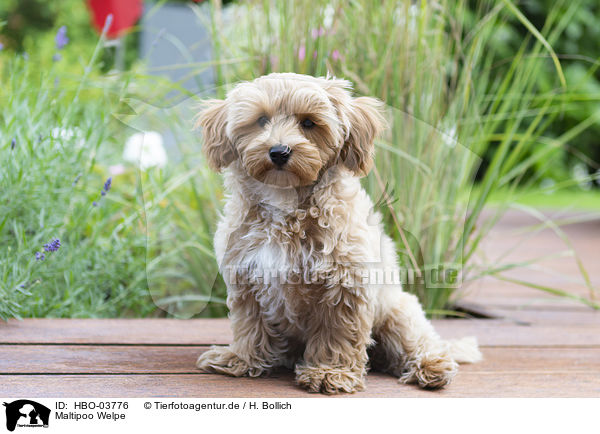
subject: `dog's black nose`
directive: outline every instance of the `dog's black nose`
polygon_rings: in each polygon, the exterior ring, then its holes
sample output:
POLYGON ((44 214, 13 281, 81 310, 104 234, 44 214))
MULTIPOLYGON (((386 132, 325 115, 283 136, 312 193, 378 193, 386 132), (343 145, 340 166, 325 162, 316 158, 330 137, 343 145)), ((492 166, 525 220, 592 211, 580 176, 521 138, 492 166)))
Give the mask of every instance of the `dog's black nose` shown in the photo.
POLYGON ((285 145, 277 145, 270 148, 269 152, 269 156, 272 162, 277 166, 281 167, 288 161, 292 151, 289 146, 285 145))

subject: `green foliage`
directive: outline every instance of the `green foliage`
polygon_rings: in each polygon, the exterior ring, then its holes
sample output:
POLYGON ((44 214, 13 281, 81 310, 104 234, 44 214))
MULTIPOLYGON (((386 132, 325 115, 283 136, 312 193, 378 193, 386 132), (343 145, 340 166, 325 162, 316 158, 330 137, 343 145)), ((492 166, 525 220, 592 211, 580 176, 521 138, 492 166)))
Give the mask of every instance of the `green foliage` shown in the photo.
POLYGON ((52 27, 57 14, 57 10, 56 5, 53 6, 51 2, 46 2, 42 0, 5 0, 0 5, 0 22, 4 21, 5 25, 0 28, 0 40, 7 49, 13 49, 17 51, 23 51, 25 43, 26 36, 35 37, 41 35, 52 27))
MULTIPOLYGON (((388 104, 390 127, 385 137, 377 143, 377 168, 363 183, 384 214, 389 233, 393 234, 404 266, 426 276, 431 269, 449 273, 441 286, 419 280, 406 287, 419 295, 429 312, 443 312, 458 295, 457 282, 497 271, 477 269, 471 258, 493 222, 479 225, 480 210, 491 203, 505 208, 522 191, 538 191, 541 178, 554 177, 557 186, 573 186, 592 178, 573 179, 565 156, 589 152, 578 143, 595 144, 598 110, 597 61, 590 63, 564 58, 561 46, 594 56, 594 41, 586 40, 591 20, 580 12, 586 1, 532 2, 517 7, 510 2, 435 2, 310 1, 281 2, 252 0, 225 8, 192 7, 201 17, 209 9, 216 60, 198 65, 198 69, 215 68, 219 97, 235 82, 275 71, 291 71, 316 75, 334 74, 354 82, 357 93, 377 96, 388 104), (547 8, 536 16, 535 3, 547 8), (471 191, 476 175, 481 182, 471 191)), ((105 316, 192 315, 215 316, 224 315, 225 286, 218 276, 212 246, 212 235, 223 195, 220 177, 209 171, 199 152, 199 139, 190 129, 195 108, 187 103, 172 107, 164 96, 180 85, 149 76, 135 63, 124 73, 105 73, 112 65, 91 27, 83 1, 44 4, 55 14, 51 31, 27 31, 21 43, 30 60, 6 50, 0 53, 0 124, 0 290, 0 318, 15 316, 105 316), (100 192, 113 164, 120 163, 125 140, 134 132, 153 129, 173 138, 170 163, 164 168, 141 172, 130 166, 113 178, 111 191, 101 198, 100 192), (62 25, 68 25, 69 45, 61 51, 62 61, 53 61, 55 31, 62 25), (62 247, 39 262, 35 257, 52 238, 60 238, 62 247)), ((13 1, 0 6, 2 12, 16 5, 13 1)))
MULTIPOLYGON (((54 67, 59 74, 80 75, 82 66, 86 64, 90 55, 97 43, 99 35, 93 26, 87 2, 79 0, 62 0, 54 2, 39 0, 7 0, 0 3, 0 23, 5 20, 5 25, 0 27, 0 40, 4 45, 4 50, 26 55, 35 63, 48 70, 54 62, 51 54, 59 53, 63 59, 54 67), (57 50, 55 42, 56 31, 62 26, 66 26, 69 39, 68 49, 57 50)), ((139 35, 135 27, 121 37, 125 46, 125 67, 132 67, 137 59, 139 35)), ((105 73, 114 67, 116 53, 114 48, 106 48, 102 52, 97 66, 105 73)))
POLYGON ((144 232, 139 230, 139 223, 124 226, 119 224, 138 207, 139 193, 132 173, 113 178, 113 188, 102 198, 101 191, 108 175, 96 162, 97 155, 117 145, 113 136, 114 122, 109 115, 120 100, 111 87, 87 87, 82 80, 76 89, 57 86, 54 81, 57 76, 52 68, 41 73, 31 62, 17 56, 5 64, 2 73, 3 86, 0 91, 2 132, 0 139, 0 232, 0 317, 21 316, 97 316, 148 315, 153 309, 146 289, 144 260, 146 243, 144 232), (43 244, 59 237, 62 245, 57 252, 43 252, 43 244), (35 252, 45 253, 45 260, 36 260, 35 252))
POLYGON ((192 128, 191 116, 196 112, 196 107, 188 102, 175 106, 163 107, 150 104, 141 99, 139 94, 127 100, 132 109, 131 113, 118 115, 122 122, 142 131, 156 130, 175 137, 171 152, 179 157, 162 169, 149 170, 140 174, 141 192, 144 206, 142 215, 147 237, 146 267, 148 289, 155 304, 167 313, 180 317, 189 317, 200 314, 204 316, 224 316, 226 288, 219 274, 212 246, 212 238, 222 199, 221 180, 207 166, 200 156, 198 138, 192 128))
MULTIPOLYGON (((190 109, 185 113, 171 112, 152 117, 156 107, 136 101, 162 101, 173 85, 163 80, 145 76, 136 72, 101 74, 103 38, 86 53, 92 58, 80 63, 78 74, 69 73, 77 68, 66 61, 49 62, 52 52, 36 52, 27 58, 5 52, 0 54, 0 74, 5 85, 0 90, 1 113, 0 152, 0 173, 0 299, 0 318, 19 316, 76 317, 103 317, 165 315, 163 311, 180 316, 202 315, 223 316, 224 284, 219 278, 211 246, 219 202, 219 179, 198 161, 198 141, 191 131, 190 109), (126 138, 137 132, 137 128, 169 130, 180 140, 179 158, 163 169, 153 168, 141 171, 121 158, 126 138), (125 164, 113 177, 109 192, 101 196, 104 183, 111 174, 110 164, 125 164), (43 245, 56 238, 63 244, 57 252, 45 252, 43 245), (36 253, 46 255, 44 260, 36 260, 36 253)), ((72 49, 71 43, 62 52, 72 49)))
MULTIPOLYGON (((566 91, 561 95, 560 113, 547 128, 545 133, 547 137, 555 138, 600 112, 600 27, 598 23, 600 7, 596 0, 579 0, 575 2, 558 2, 550 0, 530 0, 518 4, 520 9, 537 29, 548 28, 547 18, 553 15, 568 17, 562 24, 563 30, 552 42, 552 47, 560 59, 567 85, 566 91)), ((527 174, 534 182, 547 181, 561 182, 570 178, 575 167, 583 165, 590 174, 600 169, 600 122, 595 122, 559 149, 547 143, 538 143, 534 151, 539 151, 543 147, 548 148, 548 158, 542 163, 536 163, 527 174)), ((501 54, 501 58, 509 59, 529 35, 528 31, 516 18, 510 18, 503 23, 501 37, 490 40, 490 45, 501 54)), ((536 75, 540 93, 551 93, 556 91, 557 84, 555 70, 551 62, 546 62, 536 75)), ((494 74, 500 76, 506 72, 506 66, 496 68, 494 74)), ((583 183, 584 186, 592 183, 583 183)))

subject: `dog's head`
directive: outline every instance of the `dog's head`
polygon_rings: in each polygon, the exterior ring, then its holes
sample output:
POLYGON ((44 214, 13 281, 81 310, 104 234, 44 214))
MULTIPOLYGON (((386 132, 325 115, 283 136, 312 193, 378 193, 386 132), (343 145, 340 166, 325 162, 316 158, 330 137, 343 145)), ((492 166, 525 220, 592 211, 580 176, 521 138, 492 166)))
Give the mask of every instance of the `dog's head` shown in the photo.
POLYGON ((203 149, 210 166, 216 170, 221 170, 237 160, 249 175, 261 182, 281 187, 298 187, 315 183, 325 170, 338 164, 344 165, 358 176, 366 175, 373 164, 374 140, 384 127, 385 122, 381 112, 383 103, 373 98, 367 97, 353 98, 350 92, 351 84, 345 80, 313 77, 289 73, 274 73, 249 82, 240 83, 229 92, 225 100, 207 100, 197 122, 203 128, 204 142, 203 149))

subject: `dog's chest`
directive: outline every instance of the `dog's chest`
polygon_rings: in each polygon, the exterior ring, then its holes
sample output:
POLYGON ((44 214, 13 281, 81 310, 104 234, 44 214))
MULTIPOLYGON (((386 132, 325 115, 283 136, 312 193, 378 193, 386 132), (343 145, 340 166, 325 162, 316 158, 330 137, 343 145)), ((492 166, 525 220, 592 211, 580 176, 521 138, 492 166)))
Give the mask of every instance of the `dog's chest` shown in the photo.
POLYGON ((300 272, 308 267, 312 267, 322 256, 322 233, 315 219, 302 210, 292 214, 271 216, 267 213, 263 212, 254 218, 248 217, 244 223, 230 236, 229 245, 230 259, 256 272, 300 272))
POLYGON ((328 262, 322 251, 322 231, 314 217, 304 212, 282 216, 250 219, 230 236, 227 261, 228 265, 236 267, 236 284, 234 290, 252 292, 266 316, 270 316, 275 320, 286 319, 293 323, 297 323, 319 296, 318 285, 314 285, 322 274, 320 270, 328 262))

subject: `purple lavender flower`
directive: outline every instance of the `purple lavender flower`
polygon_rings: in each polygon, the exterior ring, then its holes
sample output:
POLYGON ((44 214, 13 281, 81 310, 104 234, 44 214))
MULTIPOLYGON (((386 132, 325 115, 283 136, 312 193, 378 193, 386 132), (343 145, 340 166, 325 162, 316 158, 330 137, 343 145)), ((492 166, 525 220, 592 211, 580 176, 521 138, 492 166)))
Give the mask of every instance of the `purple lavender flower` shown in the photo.
POLYGON ((55 240, 54 238, 51 242, 44 244, 44 251, 49 252, 54 252, 58 250, 61 246, 60 240, 57 237, 55 240))
POLYGON ((105 196, 107 194, 111 187, 112 179, 110 176, 105 183, 101 192, 101 196, 105 196))
POLYGON ((64 48, 67 44, 69 42, 69 38, 67 36, 67 26, 63 26, 58 29, 55 39, 56 46, 58 50, 60 50, 64 48))
POLYGON ((13 138, 11 141, 11 150, 15 150, 14 149, 16 145, 16 138, 13 138))
POLYGON ((4 46, 0 41, 0 51, 2 51, 4 47, 4 46))
POLYGON ((332 59, 335 61, 339 60, 341 57, 340 53, 338 49, 334 49, 331 55, 332 59))
POLYGON ((73 188, 78 182, 82 175, 81 173, 79 174, 78 174, 72 183, 73 188))
MULTIPOLYGON (((112 181, 112 177, 109 177, 104 184, 104 185, 101 191, 101 195, 100 199, 108 193, 111 187, 112 181)), ((94 201, 93 204, 93 206, 98 206, 98 202, 94 201)))
POLYGON ((53 61, 56 62, 60 61, 62 58, 61 54, 59 53, 55 53, 52 58, 53 61))
POLYGON ((39 261, 44 261, 45 259, 45 254, 40 252, 36 252, 35 255, 36 260, 39 261))

